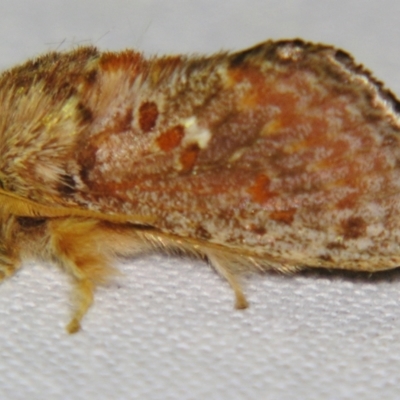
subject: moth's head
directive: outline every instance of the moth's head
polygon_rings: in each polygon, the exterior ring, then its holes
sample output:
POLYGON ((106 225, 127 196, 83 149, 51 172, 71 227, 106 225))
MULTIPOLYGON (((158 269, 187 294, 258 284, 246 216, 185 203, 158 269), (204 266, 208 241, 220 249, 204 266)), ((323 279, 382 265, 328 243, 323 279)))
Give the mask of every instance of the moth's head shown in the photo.
POLYGON ((0 76, 0 172, 4 190, 37 201, 41 200, 50 202, 59 195, 60 176, 65 176, 66 166, 75 153, 76 140, 80 133, 88 128, 90 121, 83 97, 96 79, 98 52, 94 47, 81 47, 70 52, 51 52, 4 72, 0 76))
POLYGON ((49 201, 56 196, 60 178, 65 172, 66 165, 74 151, 76 137, 82 129, 77 111, 79 100, 74 94, 56 96, 45 89, 45 82, 41 80, 30 80, 29 85, 22 86, 20 81, 15 85, 4 83, 4 75, 0 80, 0 189, 34 200, 41 198, 49 201))

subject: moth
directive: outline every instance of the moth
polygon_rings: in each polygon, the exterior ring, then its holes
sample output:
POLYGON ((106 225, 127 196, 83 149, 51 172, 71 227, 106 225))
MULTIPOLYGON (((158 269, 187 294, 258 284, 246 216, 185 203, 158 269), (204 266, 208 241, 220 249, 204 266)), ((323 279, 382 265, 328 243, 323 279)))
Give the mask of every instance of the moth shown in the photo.
POLYGON ((34 259, 58 265, 73 278, 75 309, 67 330, 71 333, 78 331, 82 318, 92 303, 95 289, 111 277, 117 259, 155 250, 184 253, 205 259, 233 287, 237 309, 248 307, 239 280, 242 273, 274 270, 289 274, 306 267, 333 268, 372 272, 400 266, 400 102, 347 53, 327 45, 308 43, 297 39, 266 42, 244 51, 203 56, 173 56, 145 58, 141 53, 129 50, 117 53, 99 51, 93 47, 81 47, 68 52, 52 52, 4 72, 0 77, 0 272, 2 280, 15 273, 26 260, 34 259))

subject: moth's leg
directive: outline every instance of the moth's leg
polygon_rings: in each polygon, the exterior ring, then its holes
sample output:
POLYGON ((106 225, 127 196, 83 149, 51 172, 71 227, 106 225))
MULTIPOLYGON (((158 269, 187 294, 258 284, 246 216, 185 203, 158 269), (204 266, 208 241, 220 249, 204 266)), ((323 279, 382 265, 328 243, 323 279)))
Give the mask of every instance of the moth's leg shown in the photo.
POLYGON ((73 295, 75 303, 75 309, 72 317, 70 321, 66 327, 67 332, 71 334, 79 331, 81 327, 81 321, 84 316, 93 303, 94 297, 95 285, 88 279, 84 280, 77 280, 74 284, 74 291, 73 295))
POLYGON ((80 324, 82 319, 92 304, 96 287, 100 284, 106 283, 108 279, 115 271, 112 267, 113 257, 113 253, 111 247, 106 244, 110 242, 109 232, 100 221, 89 219, 65 218, 61 219, 55 219, 49 222, 50 246, 50 250, 52 254, 52 258, 56 261, 70 274, 74 281, 74 287, 73 298, 75 305, 74 312, 71 320, 66 329, 70 333, 76 333, 80 328, 80 324))
POLYGON ((18 224, 15 217, 13 215, 5 214, 0 214, 0 281, 10 277, 21 267, 21 259, 19 250, 20 246, 17 236, 18 228, 18 224))
POLYGON ((150 243, 154 249, 160 248, 173 252, 177 250, 181 252, 193 255, 197 257, 205 257, 220 276, 224 278, 229 284, 233 290, 235 295, 235 309, 244 309, 248 307, 248 302, 243 292, 240 284, 237 278, 241 273, 246 272, 246 268, 243 268, 243 264, 248 265, 248 260, 233 253, 228 250, 217 249, 204 244, 200 244, 187 241, 180 239, 178 244, 171 238, 158 233, 142 231, 144 242, 150 243))
POLYGON ((222 260, 221 257, 216 256, 212 251, 206 251, 207 258, 211 264, 220 275, 225 278, 233 290, 235 295, 235 309, 244 309, 248 307, 248 302, 242 290, 241 286, 236 277, 236 276, 229 267, 229 258, 222 260))
POLYGON ((14 257, 11 258, 3 252, 3 249, 0 249, 0 282, 14 275, 16 271, 20 268, 21 264, 20 260, 14 257))

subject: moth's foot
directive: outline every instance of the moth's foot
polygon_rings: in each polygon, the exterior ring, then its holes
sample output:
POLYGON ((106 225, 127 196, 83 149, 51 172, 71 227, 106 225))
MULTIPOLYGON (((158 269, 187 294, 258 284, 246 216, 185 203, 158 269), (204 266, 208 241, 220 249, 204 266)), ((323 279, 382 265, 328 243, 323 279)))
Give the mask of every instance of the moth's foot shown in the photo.
POLYGON ((207 251, 207 256, 211 264, 215 269, 229 284, 233 290, 235 295, 235 309, 246 309, 249 305, 245 295, 244 294, 241 286, 237 278, 238 274, 231 270, 229 260, 229 255, 224 257, 219 257, 211 251, 207 251))
POLYGON ((71 320, 66 327, 67 332, 71 334, 78 332, 81 328, 81 321, 93 303, 95 286, 90 280, 83 280, 75 283, 74 293, 73 293, 75 305, 75 311, 71 320))
POLYGON ((245 296, 240 287, 235 287, 237 288, 233 288, 235 292, 235 308, 238 309, 244 309, 248 308, 249 304, 245 296))
POLYGON ((79 330, 80 332, 81 326, 80 322, 77 318, 73 318, 68 324, 66 327, 66 331, 70 334, 73 334, 78 332, 79 330))

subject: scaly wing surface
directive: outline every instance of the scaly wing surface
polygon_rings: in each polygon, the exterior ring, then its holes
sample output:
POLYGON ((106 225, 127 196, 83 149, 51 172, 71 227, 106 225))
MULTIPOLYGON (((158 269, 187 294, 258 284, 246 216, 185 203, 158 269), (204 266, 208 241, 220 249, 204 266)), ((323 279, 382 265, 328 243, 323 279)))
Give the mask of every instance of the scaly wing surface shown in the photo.
POLYGON ((382 268, 399 263, 399 161, 400 157, 398 107, 396 99, 345 53, 330 47, 294 41, 265 43, 243 52, 199 58, 172 57, 147 59, 133 52, 99 54, 94 49, 84 48, 65 55, 53 54, 22 70, 27 77, 15 79, 13 88, 20 87, 19 99, 2 119, 1 129, 8 142, 2 149, 1 171, 4 189, 41 204, 91 211, 106 215, 146 216, 153 218, 152 226, 166 234, 210 242, 300 265, 336 265, 348 268, 368 262, 370 266, 385 261, 382 268), (26 129, 30 129, 32 142, 23 144, 26 152, 12 156, 11 144, 21 148, 10 114, 21 113, 25 105, 26 129), (34 103, 26 98, 38 91, 34 103), (51 76, 44 73, 50 66, 54 68, 51 76))

